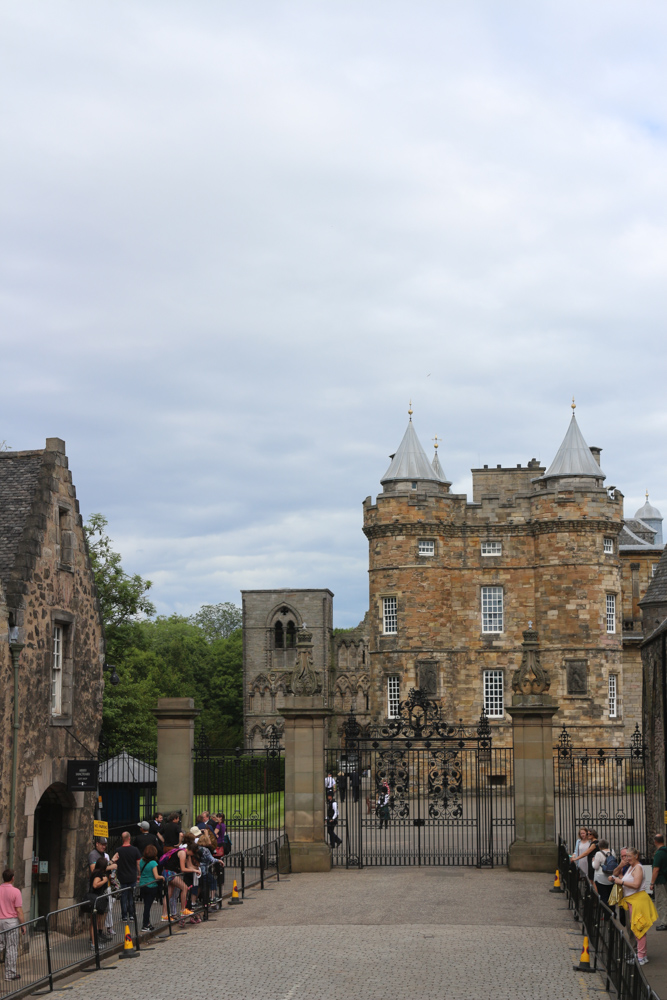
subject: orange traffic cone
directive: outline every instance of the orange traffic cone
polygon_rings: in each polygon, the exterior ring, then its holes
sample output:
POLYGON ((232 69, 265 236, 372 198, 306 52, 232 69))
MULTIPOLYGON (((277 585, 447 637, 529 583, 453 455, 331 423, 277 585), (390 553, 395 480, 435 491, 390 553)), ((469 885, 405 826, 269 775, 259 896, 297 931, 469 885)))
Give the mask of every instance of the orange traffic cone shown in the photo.
POLYGON ((577 971, 589 973, 593 971, 591 968, 589 950, 589 939, 585 935, 583 939, 582 952, 580 958, 579 965, 572 967, 577 971))
POLYGON ((236 879, 234 879, 233 884, 232 892, 232 896, 230 900, 228 900, 228 905, 243 905, 243 900, 239 896, 238 888, 236 879))
POLYGON ((552 887, 549 891, 553 893, 563 893, 564 891, 561 884, 559 871, 557 868, 555 875, 555 879, 552 887))
POLYGON ((125 925, 125 932, 124 947, 123 951, 119 957, 121 959, 127 959, 137 957, 138 953, 134 948, 132 937, 130 931, 129 925, 125 925))

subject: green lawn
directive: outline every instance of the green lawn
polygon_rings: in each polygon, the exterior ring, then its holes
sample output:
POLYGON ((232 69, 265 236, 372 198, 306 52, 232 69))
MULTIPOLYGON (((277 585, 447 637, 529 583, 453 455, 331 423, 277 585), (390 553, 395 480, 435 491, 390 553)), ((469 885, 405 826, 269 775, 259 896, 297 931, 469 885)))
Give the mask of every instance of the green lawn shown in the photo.
POLYGON ((284 792, 274 792, 266 794, 195 796, 194 801, 195 816, 207 809, 213 813, 222 811, 226 818, 227 829, 231 831, 256 824, 260 827, 268 826, 275 829, 282 828, 284 821, 284 792))

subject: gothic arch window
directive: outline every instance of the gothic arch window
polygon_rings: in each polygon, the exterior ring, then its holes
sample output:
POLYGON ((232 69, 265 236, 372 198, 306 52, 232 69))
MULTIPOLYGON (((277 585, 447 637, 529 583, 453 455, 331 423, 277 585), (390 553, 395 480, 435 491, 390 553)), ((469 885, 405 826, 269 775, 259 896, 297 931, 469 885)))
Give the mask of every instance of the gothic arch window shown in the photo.
POLYGON ((296 645, 296 627, 294 621, 289 620, 287 624, 285 635, 285 648, 294 648, 296 645))
POLYGON ((274 628, 274 647, 277 649, 283 649, 285 646, 285 637, 282 621, 276 621, 274 628))

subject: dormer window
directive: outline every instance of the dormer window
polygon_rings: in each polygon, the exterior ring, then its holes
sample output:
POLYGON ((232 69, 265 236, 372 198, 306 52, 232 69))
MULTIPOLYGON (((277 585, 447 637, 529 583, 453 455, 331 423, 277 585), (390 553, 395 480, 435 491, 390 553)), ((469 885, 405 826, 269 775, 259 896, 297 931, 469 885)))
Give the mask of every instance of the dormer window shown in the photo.
POLYGON ((415 490, 417 489, 417 481, 412 481, 411 486, 412 489, 415 490))
POLYGON ((604 554, 614 554, 614 539, 610 537, 604 537, 603 548, 604 554))

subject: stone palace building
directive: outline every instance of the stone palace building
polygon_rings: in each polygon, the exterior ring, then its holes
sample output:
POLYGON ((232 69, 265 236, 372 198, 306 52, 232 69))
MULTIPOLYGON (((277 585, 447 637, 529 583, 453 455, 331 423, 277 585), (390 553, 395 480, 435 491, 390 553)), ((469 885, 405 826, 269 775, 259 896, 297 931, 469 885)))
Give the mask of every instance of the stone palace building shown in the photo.
POLYGON ((333 633, 333 594, 328 590, 256 590, 243 592, 245 721, 247 745, 260 745, 272 726, 281 732, 281 712, 298 692, 321 693, 323 704, 333 710, 329 739, 336 742, 345 716, 352 708, 361 723, 392 719, 411 688, 417 687, 440 705, 443 718, 473 726, 484 707, 499 745, 511 742, 511 721, 505 707, 511 700, 511 677, 521 664, 523 631, 530 627, 538 633, 541 664, 551 676, 550 693, 560 705, 553 725, 566 725, 579 745, 604 746, 626 745, 642 714, 642 671, 640 647, 645 633, 640 605, 663 552, 662 516, 647 500, 633 518, 624 518, 622 491, 606 484, 598 447, 588 447, 578 425, 573 413, 563 443, 547 469, 532 458, 525 466, 472 469, 472 498, 453 493, 437 453, 429 462, 410 418, 405 434, 381 481, 383 491, 363 502, 363 530, 369 542, 369 610, 357 629, 333 633))

